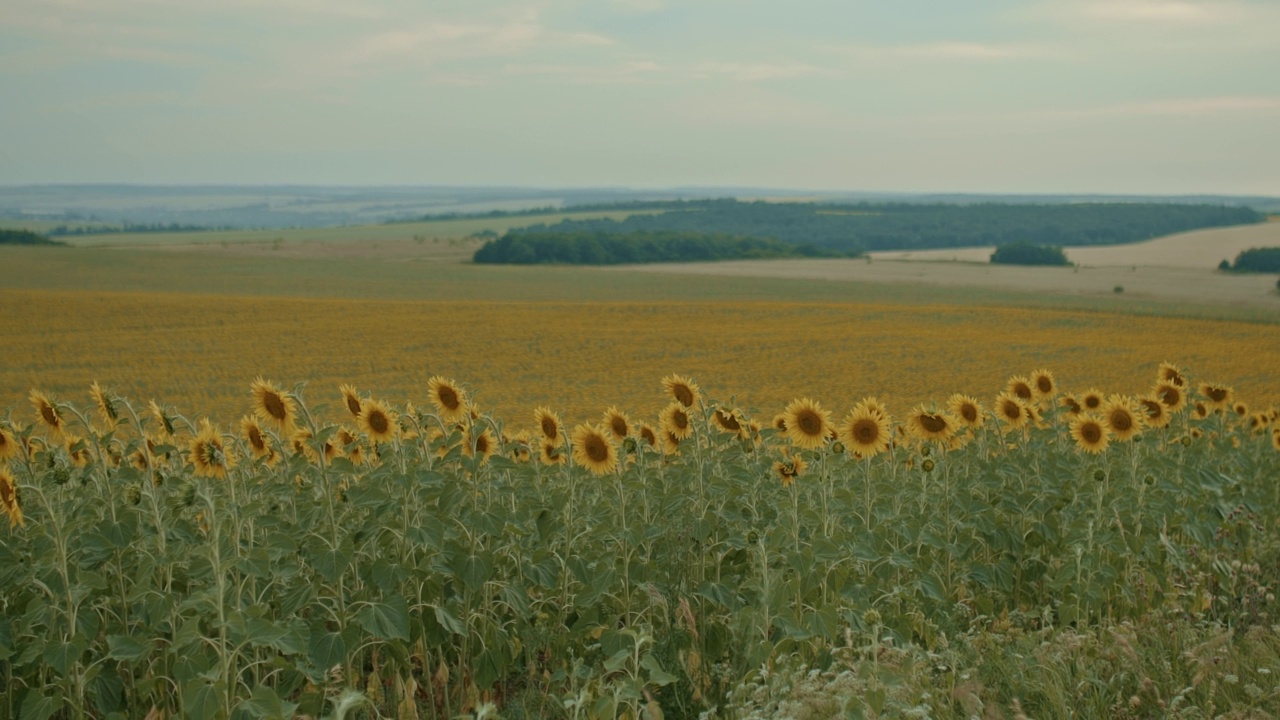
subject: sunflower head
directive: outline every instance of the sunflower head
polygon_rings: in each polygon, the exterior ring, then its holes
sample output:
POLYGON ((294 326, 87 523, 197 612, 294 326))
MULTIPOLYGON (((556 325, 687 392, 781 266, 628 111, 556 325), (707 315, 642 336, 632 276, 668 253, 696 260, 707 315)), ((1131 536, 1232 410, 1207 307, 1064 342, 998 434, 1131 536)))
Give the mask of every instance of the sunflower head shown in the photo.
POLYGON ((1161 362, 1158 369, 1157 378, 1157 383, 1169 383, 1178 387, 1183 387, 1187 384, 1180 367, 1168 362, 1161 362))
POLYGON ((957 393, 950 397, 947 404, 950 412, 961 424, 971 429, 981 427, 985 421, 985 413, 983 407, 975 398, 957 393))
POLYGON ((1030 403, 1036 395, 1036 391, 1029 378, 1022 376, 1013 376, 1007 381, 1006 392, 1016 397, 1024 403, 1030 403))
POLYGON ((1228 407, 1232 404, 1234 395, 1233 389, 1229 386, 1207 383, 1202 383, 1198 389, 1200 395, 1204 397, 1212 409, 1220 409, 1228 407))
POLYGON ((119 410, 117 406, 119 399, 115 394, 105 390, 95 380, 90 388, 90 396, 97 408, 101 417, 108 427, 114 427, 120 420, 119 410))
POLYGON ((166 439, 171 439, 176 433, 176 420, 171 408, 166 407, 159 405, 154 399, 150 401, 148 408, 151 415, 157 422, 162 437, 166 439))
POLYGON ((659 415, 659 426, 678 440, 685 440, 692 436, 694 431, 692 420, 688 412, 688 407, 679 402, 671 402, 659 415))
POLYGON ((294 423, 297 412, 296 404, 293 398, 269 381, 258 378, 251 385, 254 412, 262 421, 270 424, 282 431, 288 430, 294 423))
POLYGON ((621 441, 631 435, 631 424, 629 418, 620 410, 614 406, 610 406, 605 412, 603 418, 603 424, 611 433, 616 440, 621 441))
POLYGON ((561 422, 557 414, 545 407, 537 407, 534 412, 534 419, 543 440, 558 446, 564 443, 563 433, 561 429, 561 422))
POLYGON ((1251 413, 1246 423, 1247 427, 1254 433, 1262 433, 1269 429, 1271 425, 1271 419, 1269 413, 1262 411, 1251 413))
POLYGON ((1075 417, 1085 411, 1078 398, 1072 394, 1064 394, 1058 400, 1059 406, 1065 409, 1069 417, 1075 417))
POLYGON ((618 467, 618 456, 617 449, 610 437, 611 433, 603 428, 589 424, 582 424, 575 427, 572 434, 572 450, 574 462, 586 468, 594 475, 604 475, 612 472, 618 467))
POLYGON ((724 433, 740 436, 742 436, 744 431, 744 421, 738 409, 720 407, 716 407, 712 414, 712 422, 718 430, 724 433))
POLYGON ((1105 401, 1105 397, 1101 391, 1091 388, 1079 396, 1079 403, 1084 412, 1094 413, 1100 411, 1105 401))
POLYGON ((1056 394, 1057 390, 1056 381, 1052 372, 1046 369, 1041 369, 1033 372, 1029 379, 1031 385, 1037 398, 1042 399, 1050 398, 1056 394))
POLYGON ((831 429, 830 420, 830 412, 822 409, 819 403, 809 398, 800 398, 789 403, 784 413, 787 429, 787 436, 795 447, 805 449, 821 447, 828 437, 831 429))
POLYGON ((388 442, 394 439, 399 428, 397 415, 383 402, 366 398, 362 403, 362 409, 357 421, 360 428, 365 434, 369 441, 375 443, 388 442))
POLYGON ((1140 397, 1137 400, 1143 423, 1146 427, 1157 428, 1163 428, 1168 426, 1172 419, 1171 413, 1155 394, 1140 397))
POLYGON ((362 401, 355 387, 349 384, 343 384, 339 386, 339 391, 346 409, 353 418, 358 417, 362 409, 362 401))
POLYGON ((51 432, 54 438, 61 438, 66 431, 66 422, 59 408, 45 395, 33 389, 29 396, 38 422, 51 432))
POLYGON ((700 398, 700 390, 698 385, 689 378, 676 374, 672 374, 662 379, 663 387, 675 400, 686 408, 692 408, 700 398))
POLYGON ((840 440, 859 458, 869 458, 887 450, 890 445, 892 429, 888 418, 881 413, 872 410, 860 402, 839 425, 840 440))
POLYGON ((1199 419, 1206 419, 1211 412, 1209 406, 1204 402, 1198 401, 1195 402, 1191 413, 1194 418, 1199 419))
POLYGON ((994 411, 996 416, 1004 425, 1006 429, 1016 429, 1024 427, 1032 418, 1028 406, 1016 396, 1006 391, 996 397, 994 411))
POLYGON ((1079 450, 1092 454, 1099 454, 1109 446, 1109 430, 1102 420, 1088 412, 1071 419, 1070 432, 1079 450))
POLYGON ((1280 427, 1273 427, 1271 432, 1273 449, 1280 451, 1280 427))
POLYGON ((466 393, 453 381, 436 375, 428 380, 429 399, 438 412, 442 420, 449 422, 460 422, 468 416, 466 393))
POLYGON ((1164 405, 1168 412, 1175 413, 1183 409, 1187 403, 1187 396, 1182 386, 1166 381, 1159 382, 1153 392, 1154 396, 1164 405))
POLYGON ((477 434, 473 430, 464 448, 464 452, 467 456, 479 458, 482 465, 498 450, 498 441, 488 427, 477 434))
POLYGON ((63 435, 63 448, 72 464, 76 467, 81 468, 86 467, 90 463, 91 457, 84 439, 78 436, 69 433, 63 435))
POLYGON ((1242 418, 1249 416, 1249 408, 1247 404, 1243 402, 1236 402, 1230 407, 1237 417, 1242 418))
POLYGON ((680 454, 680 449, 681 439, 675 435, 665 426, 659 427, 659 438, 661 442, 661 449, 663 454, 668 456, 680 454))
POLYGON ((20 502, 17 485, 11 472, 7 466, 0 464, 0 507, 8 517, 11 527, 20 527, 25 525, 20 502))
POLYGON ((19 452, 20 447, 17 440, 8 427, 0 426, 0 462, 6 461, 17 456, 19 452))
POLYGON ((1128 397, 1113 395, 1105 405, 1102 412, 1102 418, 1109 432, 1119 441, 1131 440, 1143 430, 1142 413, 1135 407, 1136 403, 1128 397))
POLYGON ((653 427, 645 423, 639 423, 637 433, 639 438, 652 449, 659 450, 659 440, 658 435, 653 427))
POLYGON ((201 423, 197 433, 190 443, 190 458, 198 476, 207 477, 226 478, 228 471, 234 464, 233 460, 224 444, 222 436, 218 428, 205 419, 201 423))
POLYGON ((240 421, 240 433, 255 458, 267 457, 273 454, 269 439, 261 427, 257 418, 250 416, 243 416, 240 421))
POLYGON ((944 442, 954 435, 959 425, 958 421, 948 413, 939 411, 922 405, 912 410, 907 417, 907 428, 910 435, 918 441, 923 442, 929 441, 944 442))
POLYGON ((567 462, 568 456, 562 447, 562 443, 549 441, 544 437, 539 444, 539 458, 542 464, 551 466, 563 464, 567 462))
POLYGON ((798 454, 792 454, 788 453, 784 459, 777 461, 773 464, 773 471, 780 481, 783 487, 789 487, 793 485, 796 478, 804 474, 808 468, 807 462, 798 454))

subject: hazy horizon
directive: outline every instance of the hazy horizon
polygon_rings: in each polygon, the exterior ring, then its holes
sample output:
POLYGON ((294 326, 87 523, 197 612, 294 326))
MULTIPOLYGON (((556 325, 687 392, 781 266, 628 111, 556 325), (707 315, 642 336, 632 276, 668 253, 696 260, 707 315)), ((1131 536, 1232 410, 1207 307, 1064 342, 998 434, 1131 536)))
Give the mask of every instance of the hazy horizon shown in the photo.
POLYGON ((808 1, 787 5, 746 1, 609 0, 591 4, 560 0, 526 3, 493 0, 444 6, 396 0, 243 0, 180 6, 153 0, 0 0, 6 20, 0 34, 0 186, 65 184, 491 188, 770 189, 816 192, 940 194, 1280 195, 1280 33, 1280 4, 1253 0, 1074 0, 894 3, 808 1))

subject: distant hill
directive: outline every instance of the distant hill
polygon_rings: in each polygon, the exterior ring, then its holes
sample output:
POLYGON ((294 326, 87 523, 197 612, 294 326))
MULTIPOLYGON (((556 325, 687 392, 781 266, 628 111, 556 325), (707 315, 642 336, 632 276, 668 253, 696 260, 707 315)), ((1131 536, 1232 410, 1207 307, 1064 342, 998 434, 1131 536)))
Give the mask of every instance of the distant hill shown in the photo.
POLYGON ((64 245, 64 243, 56 242, 45 236, 37 233, 26 230, 4 229, 0 228, 0 245, 64 245))

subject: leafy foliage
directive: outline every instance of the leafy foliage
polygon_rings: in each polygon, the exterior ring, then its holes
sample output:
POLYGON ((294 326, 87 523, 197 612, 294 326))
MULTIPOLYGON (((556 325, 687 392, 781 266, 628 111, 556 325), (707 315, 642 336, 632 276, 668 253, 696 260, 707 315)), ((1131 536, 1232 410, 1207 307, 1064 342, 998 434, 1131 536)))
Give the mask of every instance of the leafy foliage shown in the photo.
POLYGON ((705 200, 684 202, 636 205, 637 209, 665 208, 662 214, 636 214, 625 219, 567 220, 551 225, 534 225, 511 232, 524 235, 604 233, 625 234, 666 231, 768 238, 855 253, 864 251, 999 245, 1020 241, 1049 245, 1082 246, 1128 243, 1192 229, 1261 222, 1266 217, 1252 209, 1226 206, 1141 203, 1021 204, 980 204, 968 205, 893 203, 834 204, 746 202, 731 200, 705 200))
POLYGON ((1280 247, 1270 247, 1266 248, 1253 248, 1240 252, 1229 269, 1236 271, 1245 272, 1280 273, 1280 247))
MULTIPOLYGON (((1124 692, 1198 708, 1280 700, 1263 677, 1218 651, 1237 629, 1280 622, 1271 592, 1280 579, 1275 413, 1186 412, 1098 455, 1079 453, 1051 393, 1037 403, 1037 425, 1007 432, 995 417, 946 441, 899 440, 884 454, 861 460, 834 441, 803 451, 742 415, 735 432, 716 421, 714 400, 690 407, 693 436, 663 453, 633 433, 619 441, 619 470, 597 478, 578 466, 538 464, 536 439, 479 412, 455 424, 405 405, 394 441, 337 443, 341 428, 316 419, 295 387, 300 433, 265 431, 267 453, 255 453, 245 438, 224 434, 226 479, 197 476, 190 448, 196 424, 173 414, 174 437, 124 399, 105 391, 96 418, 68 403, 55 403, 61 432, 86 438, 70 443, 25 422, 6 422, 16 454, 9 460, 25 522, 0 524, 0 680, 14 690, 0 702, 0 717, 156 713, 200 717, 311 715, 363 697, 385 715, 447 717, 502 709, 515 716, 691 717, 720 709, 745 716, 787 691, 825 707, 863 703, 871 714, 922 706, 930 716, 969 717, 983 704, 1009 708, 1017 700, 1031 716, 1058 716, 1067 696, 1113 717, 1124 692), (1125 627, 1184 619, 1196 625, 1197 644, 1171 653, 1162 633, 1140 638, 1125 627), (1069 694, 1038 693, 1026 680, 1044 662, 1069 694), (485 430, 501 439, 501 453, 486 457, 469 444, 485 430), (1127 655, 1120 640, 1169 658, 1161 665, 1127 655), (1119 666, 1172 678, 1154 691, 1119 666), (801 474, 784 484, 772 469, 784 457, 801 474), (785 681, 796 662, 814 669, 806 684, 785 681), (1077 677, 1098 663, 1104 676, 1077 677)), ((1262 632, 1241 647, 1267 663, 1280 656, 1273 635, 1262 632)))
POLYGON ((6 229, 0 228, 0 245, 59 245, 63 244, 52 240, 48 237, 31 231, 26 230, 6 229))
POLYGON ((598 231, 590 232, 552 232, 530 233, 511 232, 498 239, 489 241, 475 252, 474 261, 480 263, 523 264, 554 263, 594 265, 799 257, 842 257, 848 254, 808 244, 796 244, 765 238, 672 231, 613 233, 598 231))
POLYGON ((991 260, 993 264, 1033 265, 1050 266, 1066 266, 1071 264, 1061 247, 1041 245, 1023 242, 1018 242, 1000 246, 992 253, 991 260))

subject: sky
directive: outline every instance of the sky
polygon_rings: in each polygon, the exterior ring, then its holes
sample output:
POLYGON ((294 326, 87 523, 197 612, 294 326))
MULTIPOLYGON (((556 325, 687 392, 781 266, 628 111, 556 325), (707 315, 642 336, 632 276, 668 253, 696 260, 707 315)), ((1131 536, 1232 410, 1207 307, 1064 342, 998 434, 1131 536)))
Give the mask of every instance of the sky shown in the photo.
POLYGON ((0 0, 0 184, 50 183, 436 185, 583 187, 743 186, 798 189, 903 192, 1280 194, 1280 0, 767 0, 0 0))

